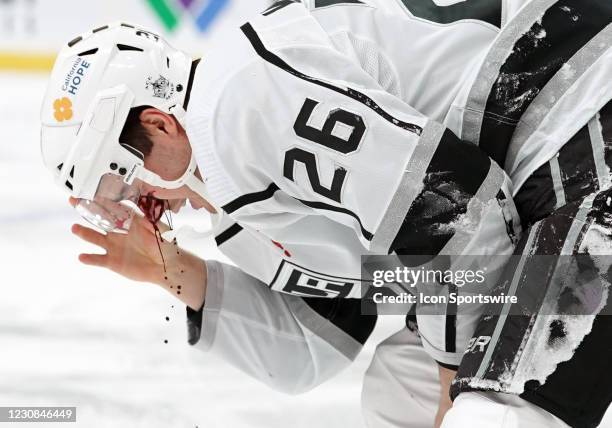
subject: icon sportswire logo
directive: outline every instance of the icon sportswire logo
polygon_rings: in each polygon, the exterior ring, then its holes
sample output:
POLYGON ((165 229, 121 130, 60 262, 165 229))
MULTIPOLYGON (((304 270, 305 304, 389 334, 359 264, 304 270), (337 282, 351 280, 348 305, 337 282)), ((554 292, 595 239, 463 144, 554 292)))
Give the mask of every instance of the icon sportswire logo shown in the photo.
POLYGON ((174 31, 185 16, 184 12, 191 16, 196 26, 201 32, 205 32, 215 20, 218 16, 233 0, 145 0, 168 31, 174 31))

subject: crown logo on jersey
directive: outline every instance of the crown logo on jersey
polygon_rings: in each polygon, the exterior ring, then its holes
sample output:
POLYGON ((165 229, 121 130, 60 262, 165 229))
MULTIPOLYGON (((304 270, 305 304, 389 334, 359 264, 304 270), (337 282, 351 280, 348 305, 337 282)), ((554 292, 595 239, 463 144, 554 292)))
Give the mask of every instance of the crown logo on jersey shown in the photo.
POLYGON ((54 118, 59 122, 70 120, 73 116, 72 103, 70 99, 66 97, 61 97, 63 98, 56 99, 53 104, 54 112, 54 118))
POLYGON ((160 75, 158 79, 154 80, 153 77, 148 77, 147 81, 145 86, 147 90, 152 89, 154 97, 160 98, 168 100, 174 95, 174 85, 166 78, 160 75))

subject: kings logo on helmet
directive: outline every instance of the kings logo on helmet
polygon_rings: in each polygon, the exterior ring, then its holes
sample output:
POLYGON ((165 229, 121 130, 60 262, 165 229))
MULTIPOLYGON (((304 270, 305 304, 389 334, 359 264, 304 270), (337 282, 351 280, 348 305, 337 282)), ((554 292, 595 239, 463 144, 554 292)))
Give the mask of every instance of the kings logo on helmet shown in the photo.
POLYGON ((155 79, 149 76, 144 87, 148 90, 152 89, 154 97, 160 98, 168 100, 174 95, 175 88, 173 84, 166 78, 160 75, 159 78, 155 79))

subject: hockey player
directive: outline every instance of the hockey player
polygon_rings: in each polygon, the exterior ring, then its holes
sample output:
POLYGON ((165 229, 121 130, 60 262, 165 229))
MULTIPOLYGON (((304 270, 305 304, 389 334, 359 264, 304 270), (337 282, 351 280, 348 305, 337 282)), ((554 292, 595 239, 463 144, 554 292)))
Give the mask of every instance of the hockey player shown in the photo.
MULTIPOLYGON (((612 400, 608 369, 612 357, 610 308, 611 200, 612 85, 609 77, 612 70, 612 3, 603 1, 532 1, 521 10, 491 47, 474 85, 465 100, 462 137, 474 142, 505 167, 515 183, 515 201, 527 230, 517 248, 517 257, 508 266, 508 279, 501 291, 518 295, 520 304, 507 306, 498 317, 483 317, 474 338, 487 345, 469 347, 454 385, 455 407, 448 418, 449 426, 461 426, 469 419, 473 427, 514 426, 510 423, 494 425, 487 422, 503 416, 520 420, 526 401, 548 411, 548 423, 552 426, 597 427, 612 400), (488 416, 477 423, 469 414, 479 407, 488 416), (518 83, 501 95, 509 81, 518 83), (494 146, 486 136, 499 135, 494 146)), ((544 420, 540 414, 529 427, 544 420)))
MULTIPOLYGON (((419 108, 423 110, 426 110, 427 108, 427 103, 425 102, 424 101, 423 105, 419 105, 419 108)), ((361 66, 364 67, 367 65, 367 61, 362 61, 362 62, 361 66)), ((376 77, 378 77, 379 82, 381 81, 381 77, 382 76, 384 76, 384 74, 380 74, 382 75, 376 77)), ((355 49, 355 45, 356 45, 355 41, 350 42, 353 44, 353 49, 355 49)), ((435 113, 431 112, 433 113, 429 113, 433 116, 435 116, 435 113)), ((441 112, 444 112, 444 108, 440 109, 441 112)), ((388 88, 392 88, 392 86, 388 86, 386 89, 388 90, 388 88)), ((336 42, 335 46, 340 45, 338 44, 340 43, 336 42)), ((447 83, 446 82, 442 82, 441 86, 443 87, 443 83, 447 83)), ((414 105, 419 104, 416 102, 414 102, 414 105)), ((479 142, 477 138, 475 142, 479 142)), ((318 21, 321 22, 321 20, 318 21)), ((370 74, 372 74, 371 71, 370 74)), ((528 98, 527 96, 526 100, 528 98)), ((527 105, 529 104, 527 103, 526 103, 527 105)), ((439 114, 441 113, 439 112, 438 112, 439 114)), ((450 116, 448 117, 453 117, 451 116, 450 116)), ((492 154, 495 155, 495 154, 496 153, 492 154)), ((527 220, 526 223, 528 222, 527 220)))
MULTIPOLYGON (((299 366, 303 384, 292 384, 291 391, 308 387, 308 379, 324 379, 339 368, 326 362, 351 360, 371 330, 371 320, 346 326, 337 309, 355 307, 320 297, 361 297, 360 256, 368 253, 457 254, 457 250, 509 255, 518 226, 504 173, 472 145, 462 143, 453 134, 409 106, 408 101, 439 120, 448 110, 435 104, 436 95, 401 84, 385 67, 383 51, 359 61, 372 47, 341 33, 331 35, 302 5, 282 2, 241 28, 227 42, 232 49, 208 55, 202 64, 192 64, 186 56, 169 48, 157 35, 128 25, 105 26, 71 42, 57 60, 43 111, 43 152, 47 165, 57 174, 59 183, 81 200, 77 208, 92 221, 111 231, 133 225, 129 234, 103 234, 78 226, 76 234, 107 249, 107 256, 82 255, 85 263, 109 267, 131 278, 158 283, 166 288, 182 283, 181 298, 195 311, 192 320, 204 314, 217 314, 202 325, 209 339, 201 344, 210 347, 212 339, 234 363, 244 368, 246 355, 237 352, 239 328, 223 319, 221 307, 228 308, 232 287, 238 299, 249 295, 256 304, 234 309, 248 323, 270 314, 288 314, 280 325, 270 316, 264 321, 282 331, 301 332, 302 341, 292 345, 281 339, 253 359, 260 362, 245 369, 263 380, 281 383, 295 373, 296 362, 286 362, 287 346, 307 348, 309 370, 299 366), (167 261, 165 274, 156 255, 139 250, 148 225, 115 202, 128 200, 149 208, 151 192, 160 199, 189 200, 216 213, 217 244, 239 267, 203 262, 183 252, 167 261), (273 295, 262 283, 273 289, 301 297, 273 295), (454 222, 463 215, 469 222, 454 222), (374 68, 370 59, 381 61, 374 68)), ((469 324, 457 330, 462 336, 451 353, 444 347, 444 317, 427 317, 419 321, 427 352, 442 364, 457 365, 473 328, 469 324)), ((463 75, 435 69, 441 62, 419 68, 449 97, 458 91, 463 75)), ((460 47, 451 43, 444 48, 450 53, 460 47)), ((370 8, 362 2, 353 2, 355 7, 370 8)), ((492 37, 489 29, 481 37, 492 37)))
MULTIPOLYGON (((517 258, 508 265, 508 280, 499 290, 519 297, 520 304, 506 306, 498 317, 485 316, 482 320, 462 362, 453 387, 454 405, 444 421, 443 427, 597 427, 612 399, 607 375, 611 347, 607 344, 612 330, 609 316, 610 222, 610 135, 612 86, 610 82, 612 6, 607 2, 532 1, 512 15, 482 61, 482 67, 453 103, 445 122, 466 140, 474 142, 506 168, 515 185, 515 199, 523 224, 529 228, 517 248, 517 258)), ((404 421, 415 416, 402 410, 398 397, 412 390, 409 384, 413 366, 403 362, 419 360, 422 408, 431 414, 435 405, 434 371, 417 346, 401 346, 416 341, 407 329, 379 346, 365 380, 364 399, 368 419, 385 427, 388 420, 404 421), (394 370, 392 382, 387 371, 394 370)), ((417 9, 416 3, 404 2, 417 9)))

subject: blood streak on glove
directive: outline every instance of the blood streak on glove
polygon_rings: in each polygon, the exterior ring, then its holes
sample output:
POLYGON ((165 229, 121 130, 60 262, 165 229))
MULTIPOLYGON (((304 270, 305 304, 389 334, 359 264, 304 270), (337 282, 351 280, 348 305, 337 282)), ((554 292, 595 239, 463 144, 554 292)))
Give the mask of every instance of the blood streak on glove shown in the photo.
POLYGON ((154 228, 156 240, 162 261, 163 265, 164 273, 166 273, 166 265, 164 256, 161 247, 162 238, 158 223, 165 211, 166 205, 166 201, 155 198, 152 194, 139 197, 138 206, 144 215, 154 228))

